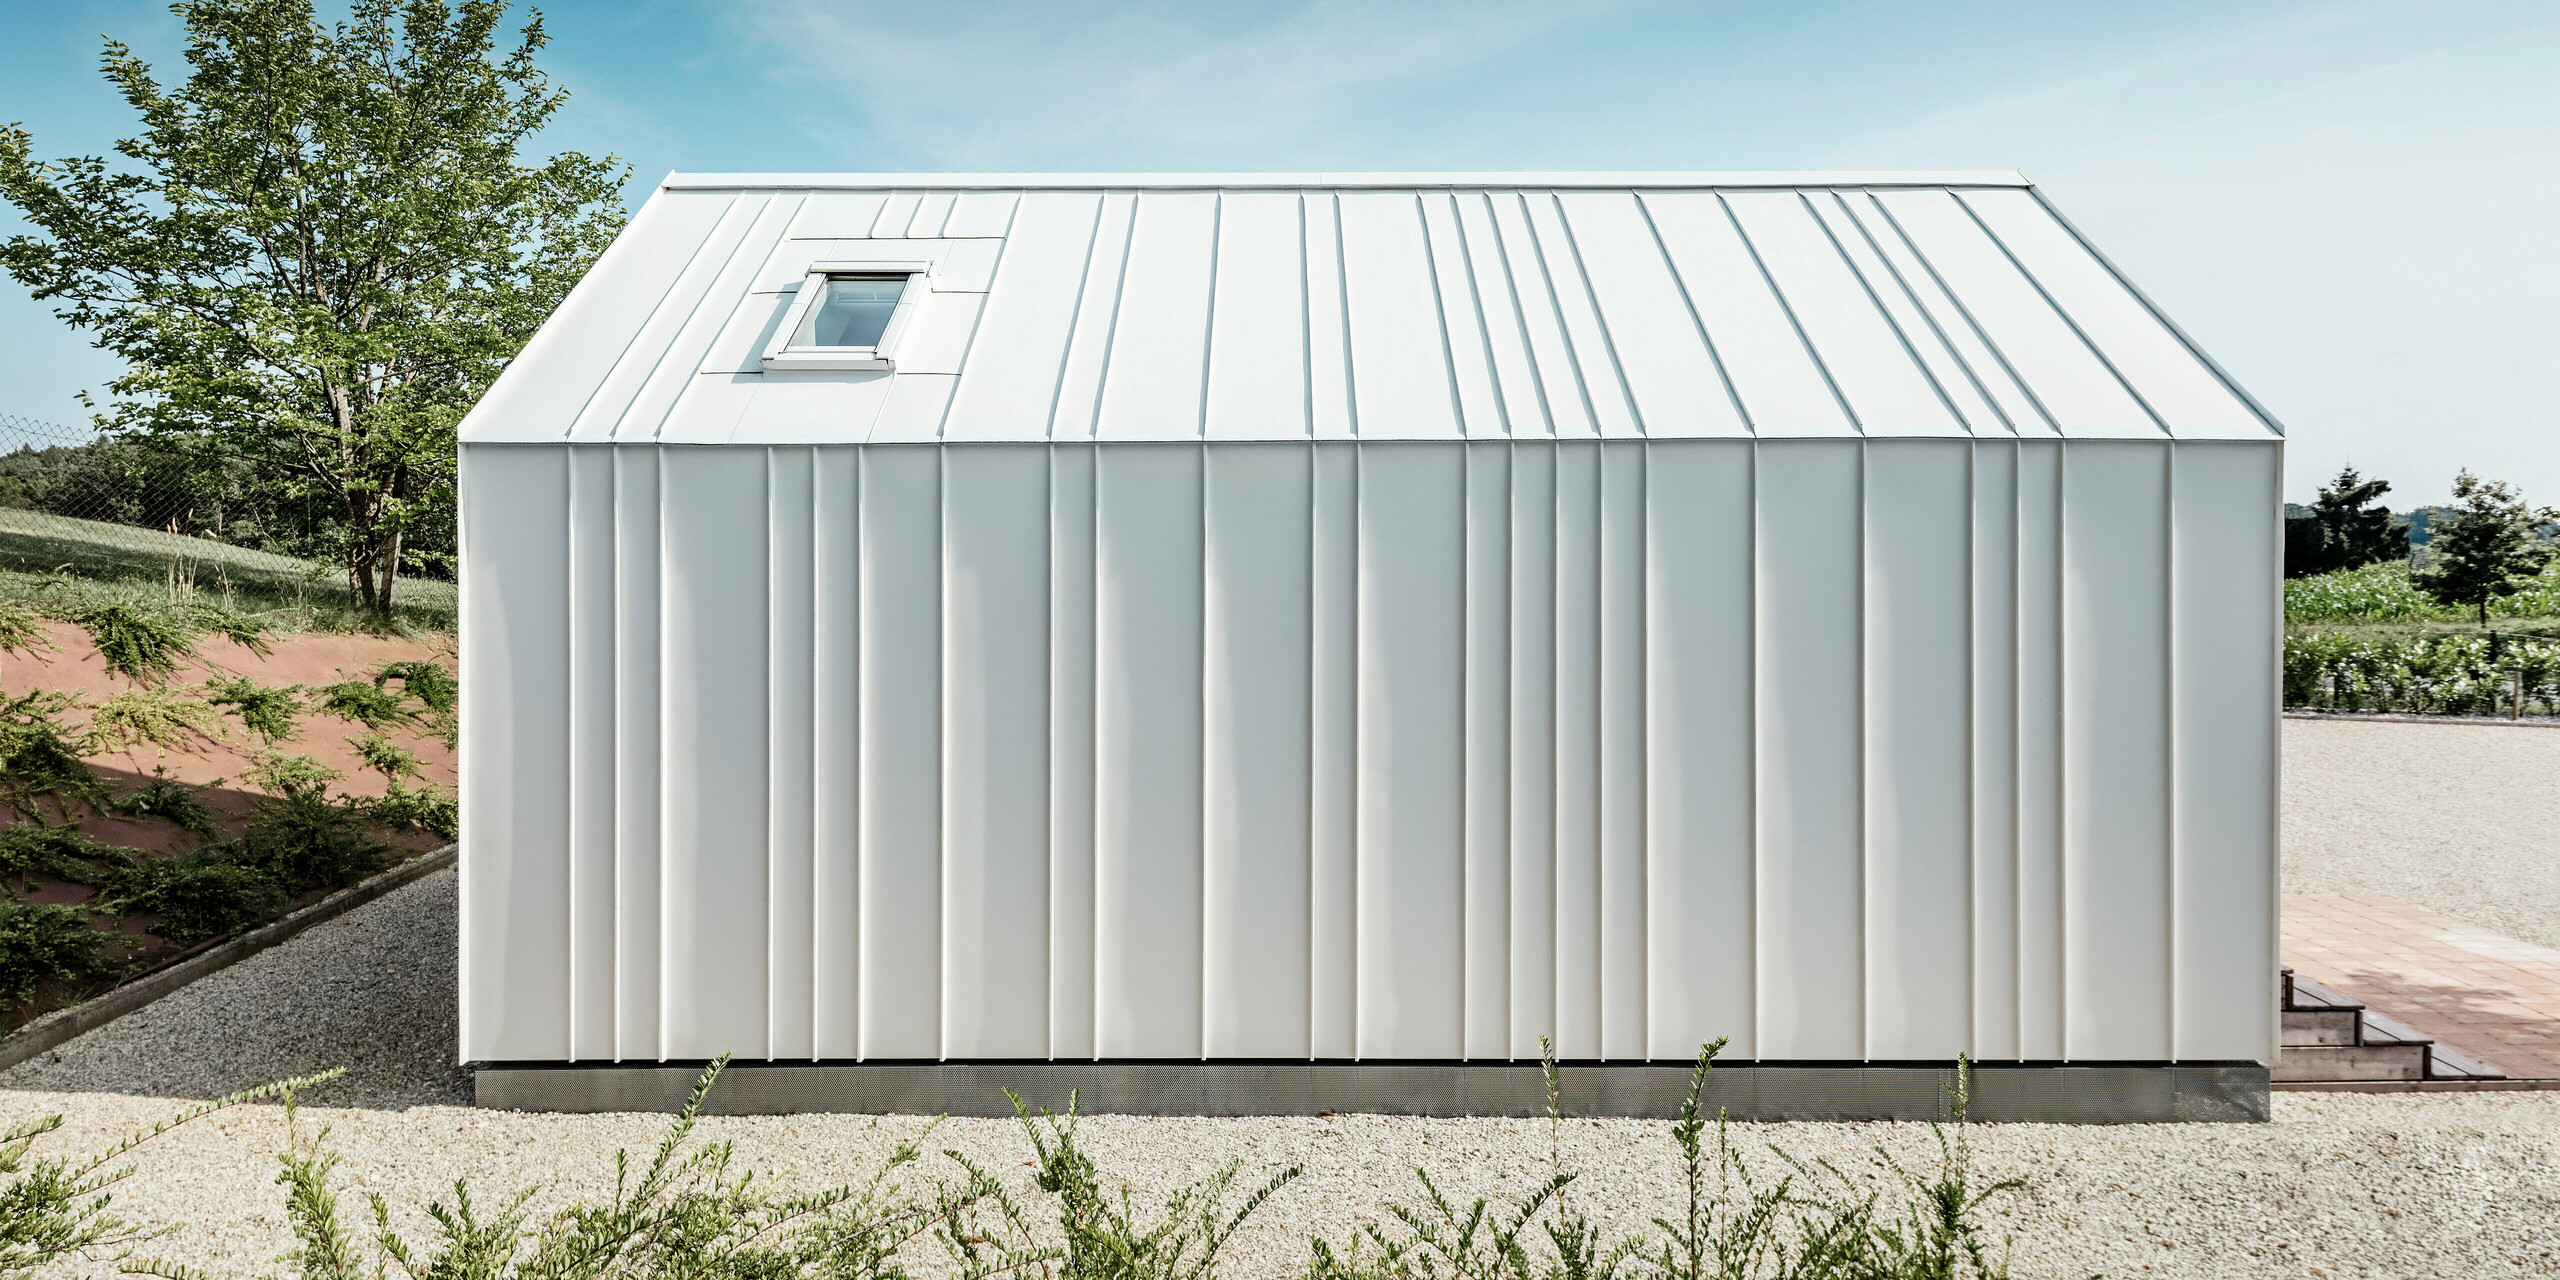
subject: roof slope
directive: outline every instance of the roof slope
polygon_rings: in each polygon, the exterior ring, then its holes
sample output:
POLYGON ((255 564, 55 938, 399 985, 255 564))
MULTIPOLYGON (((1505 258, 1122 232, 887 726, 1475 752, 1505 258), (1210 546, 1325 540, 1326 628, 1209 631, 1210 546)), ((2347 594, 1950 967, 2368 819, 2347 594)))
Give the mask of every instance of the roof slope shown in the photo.
POLYGON ((1960 174, 1250 175, 671 175, 465 422, 464 440, 684 442, 1935 436, 2267 439, 2280 430, 2016 174, 1960 174), (811 262, 932 261, 932 289, 901 343, 895 372, 759 372, 758 356, 811 262))

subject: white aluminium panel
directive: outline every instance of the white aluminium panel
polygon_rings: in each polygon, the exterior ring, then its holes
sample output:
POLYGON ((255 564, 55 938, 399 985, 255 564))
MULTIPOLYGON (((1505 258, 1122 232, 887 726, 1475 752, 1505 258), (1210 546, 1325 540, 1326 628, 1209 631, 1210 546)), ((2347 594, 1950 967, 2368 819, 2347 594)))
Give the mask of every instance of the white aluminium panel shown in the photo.
MULTIPOLYGON (((1910 359, 1915 359, 1931 394, 1943 398, 1945 410, 1956 420, 1944 430, 1923 430, 1916 434, 2004 436, 2009 433, 1999 414, 1986 399, 1972 374, 1957 358, 1927 312, 1921 308, 1913 286, 1897 263, 1887 257, 1868 228, 1850 213, 1840 192, 1815 192, 1805 196, 1829 236, 1881 309, 1910 359)), ((1868 424, 1871 435, 1878 424, 1868 424)))
MULTIPOLYGON (((1579 288, 1578 280, 1558 281, 1529 222, 1526 202, 1533 197, 1518 191, 1488 192, 1496 237, 1503 253, 1538 386, 1542 389, 1543 421, 1514 420, 1514 436, 1586 437, 1595 433, 1593 411, 1565 329, 1557 291, 1568 284, 1579 288)), ((1571 270, 1569 257, 1561 267, 1571 270)))
POLYGON ((1088 258, 1049 430, 1052 439, 1065 440, 1093 438, 1120 306, 1136 211, 1135 196, 1105 193, 1099 214, 1092 250, 1088 258))
POLYGON ((2067 942, 2064 789, 2067 761, 2063 719, 2063 444, 2049 439, 2016 445, 2017 469, 2017 782, 2018 981, 2020 1058, 2033 1061, 2058 1061, 2065 1057, 2066 988, 2073 960, 2067 942))
POLYGON ((1218 207, 1214 194, 1152 193, 1139 198, 1098 419, 1100 434, 1132 440, 1194 438, 1200 434, 1208 343, 1208 324, 1218 207))
POLYGON ((1319 439, 1342 439, 1355 435, 1354 376, 1345 298, 1340 200, 1333 192, 1309 192, 1304 195, 1303 219, 1310 432, 1319 439))
POLYGON ((1450 196, 1444 193, 1424 193, 1421 204, 1447 342, 1461 431, 1474 438, 1501 439, 1509 432, 1492 365, 1488 333, 1469 258, 1469 250, 1450 196))
POLYGON ((814 794, 810 912, 811 1032, 813 1054, 821 1058, 850 1059, 860 1056, 862 767, 861 762, 862 599, 861 450, 850 447, 815 448, 812 502, 811 616, 815 661, 811 685, 813 712, 810 770, 814 794))
POLYGON ((1757 1039, 1762 1057, 1848 1060, 1866 1057, 1862 853, 1862 446, 1854 441, 1762 441, 1755 466, 1757 831, 1757 1039))
POLYGON ((2172 1055, 2172 891, 2170 738, 2170 445, 2156 442, 2076 442, 2065 446, 2063 487, 2062 690, 2067 1056, 2074 1059, 2161 1061, 2172 1055))
POLYGON ((1097 1054, 1106 1057, 1192 1057, 1201 1054, 1202 955, 1201 662, 1201 450, 1197 445, 1162 444, 1104 449, 1097 454, 1096 829, 1095 895, 1097 1054))
POLYGON ((966 379, 956 391, 948 425, 949 440, 1027 440, 1047 438, 1066 353, 1095 240, 1100 197, 1091 193, 1035 193, 1025 198, 1015 234, 1009 238, 999 274, 982 313, 966 379))
POLYGON ((860 474, 860 741, 859 975, 858 1012, 860 1057, 920 1059, 940 1057, 941 887, 937 861, 918 854, 941 849, 941 522, 942 500, 941 451, 923 448, 865 449, 860 474))
POLYGON ((816 192, 808 198, 792 228, 791 234, 796 238, 867 238, 873 235, 882 208, 888 198, 886 192, 816 192))
POLYGON ((569 1027, 572 1057, 587 1061, 614 1057, 616 781, 615 687, 616 683, 614 595, 616 568, 614 452, 607 447, 570 450, 566 526, 568 619, 569 805, 569 1027))
POLYGON ((1953 192, 1884 192, 1875 197, 2051 420, 2068 436, 2160 438, 2163 428, 2130 394, 2083 339, 1973 217, 1953 192))
POLYGON ((1048 881, 1050 888, 1049 1023, 1051 1056, 1062 1059, 1095 1055, 1095 698, 1096 664, 1095 447, 1052 446, 1049 508, 1050 571, 1050 836, 1048 881))
POLYGON ((1349 443, 1314 446, 1314 488, 1310 526, 1312 603, 1310 796, 1312 815, 1310 846, 1310 1052, 1316 1058, 1349 1059, 1358 1053, 1356 988, 1358 983, 1356 899, 1359 675, 1356 660, 1360 639, 1359 450, 1349 443))
POLYGON ((610 450, 614 463, 614 643, 615 815, 614 850, 615 1058, 646 1061, 664 1056, 660 1039, 661 874, 660 865, 662 747, 659 651, 661 627, 659 588, 661 563, 659 457, 655 448, 620 446, 610 450))
MULTIPOLYGON (((1529 352, 1522 297, 1513 278, 1510 262, 1494 220, 1490 194, 1464 191, 1454 196, 1461 237, 1474 279, 1474 290, 1495 380, 1504 405, 1500 421, 1503 433, 1517 437, 1552 435, 1536 368, 1529 352)), ((1465 424, 1471 435, 1486 435, 1488 425, 1471 420, 1465 424)))
POLYGON ((1641 436, 1643 430, 1629 395, 1606 319, 1599 313, 1580 246, 1551 191, 1526 194, 1523 204, 1543 258, 1575 363, 1579 368, 1583 390, 1599 434, 1605 437, 1641 436))
POLYGON ((1870 282, 1859 277, 1800 193, 1731 193, 1724 197, 1819 360, 1856 417, 1863 433, 1873 436, 1964 435, 1878 302, 1870 282))
POLYGON ((1511 1039, 1511 708, 1511 584, 1512 446, 1501 442, 1475 442, 1466 448, 1463 679, 1465 958, 1464 1047, 1468 1058, 1497 1059, 1509 1056, 1511 1039))
POLYGON ((1347 193, 1340 197, 1342 272, 1346 285, 1348 329, 1355 376, 1356 419, 1362 430, 1393 438, 1455 437, 1459 432, 1453 382, 1430 249, 1426 241, 1418 197, 1410 193, 1347 193))
POLYGON ((1599 788, 1601 1054, 1608 1059, 1642 1059, 1648 1052, 1648 935, 1645 788, 1645 732, 1648 696, 1645 660, 1645 511, 1649 500, 1643 442, 1619 441, 1600 445, 1598 746, 1599 788))
POLYGON ((1509 1056, 1534 1058, 1540 1036, 1553 1037, 1557 1026, 1557 794, 1556 711, 1557 593, 1557 448, 1542 441, 1514 447, 1511 460, 1510 703, 1510 977, 1509 1056))
POLYGON ((942 1053, 953 1058, 1042 1057, 1048 1052, 1048 725, 1038 710, 1048 706, 1048 458, 1042 445, 1003 445, 944 449, 943 669, 970 674, 947 682, 943 690, 942 1053))
POLYGON ((1307 434, 1309 427, 1305 277, 1301 199, 1294 193, 1246 193, 1222 197, 1218 211, 1215 296, 1211 309, 1203 431, 1207 436, 1271 440, 1307 434))
POLYGON ((1904 327, 1933 369, 1940 370, 1939 383, 1965 413, 1977 436, 1997 435, 1996 427, 2018 435, 2050 435, 2055 427, 2043 408, 2026 392, 2002 357, 1987 343, 1977 322, 1949 292, 1934 266, 1918 254, 1905 231, 1885 211, 1874 192, 1831 193, 1855 220, 1866 242, 1878 252, 1904 292, 1918 308, 1935 343, 1921 343, 1916 328, 1904 327), (1959 384, 1970 385, 1990 408, 1993 420, 1976 417, 1970 403, 1959 396, 1959 384), (1951 374, 1943 361, 1952 361, 1955 371, 1951 374))
POLYGON ((569 462, 566 449, 466 444, 462 449, 462 721, 467 738, 460 776, 465 856, 460 877, 460 1051, 465 1061, 563 1059, 569 1056, 569 825, 568 518, 569 462))
POLYGON ((1457 655, 1463 646, 1464 462, 1461 451, 1412 443, 1363 446, 1360 475, 1359 645, 1357 945, 1358 1054, 1363 1058, 1454 1058, 1463 1054, 1463 685, 1457 655))
POLYGON ((1311 548, 1307 533, 1314 458, 1304 445, 1260 444, 1203 451, 1203 724, 1203 1049, 1208 1056, 1304 1057, 1309 1051, 1311 664, 1311 548))
POLYGON ((2018 457, 2016 449, 1994 442, 1972 448, 1971 681, 1973 1008, 1971 1045, 1982 1059, 2020 1058, 2021 979, 2020 776, 2019 603, 2020 541, 2018 457))
POLYGON ((1562 1058, 1601 1058, 1603 911, 1601 845, 1601 543, 1602 475, 1596 441, 1561 441, 1554 450, 1553 548, 1554 598, 1553 682, 1554 998, 1547 1030, 1562 1058))
MULTIPOLYGON (((1006 237, 1015 223, 1017 200, 1031 198, 1027 196, 1018 197, 1016 192, 974 190, 960 192, 948 219, 938 233, 945 238, 1006 237)), ((1075 196, 1090 199, 1090 193, 1078 192, 1075 196)))
MULTIPOLYGON (((696 326, 697 316, 706 309, 723 322, 731 309, 730 298, 712 299, 713 287, 740 256, 761 258, 764 246, 754 241, 777 235, 786 216, 769 198, 743 197, 695 249, 685 267, 659 296, 606 375, 600 379, 568 425, 566 435, 574 439, 604 439, 619 436, 625 416, 652 377, 671 364, 675 370, 697 368, 704 351, 696 348, 689 358, 674 349, 681 332, 696 326)), ((635 424, 635 430, 643 436, 655 423, 635 424)), ((705 348, 712 335, 701 335, 705 348)))
POLYGON ((670 1057, 701 1059, 729 1052, 768 1053, 768 785, 771 759, 768 737, 767 525, 764 519, 737 517, 767 509, 767 467, 762 449, 694 450, 667 458, 663 471, 664 724, 668 765, 664 786, 664 1044, 670 1057))
POLYGON ((1889 440, 1867 444, 1865 600, 1865 854, 1866 1054, 1880 1060, 1943 1060, 1971 1050, 1973 1040, 1971 741, 1971 446, 1961 441, 1889 440))
POLYGON ((2267 439, 2275 432, 2031 192, 1966 192, 1960 197, 2144 401, 2181 438, 2267 439))
POLYGON ((1635 197, 1630 193, 1577 193, 1560 196, 1646 435, 1656 438, 1676 436, 1737 436, 1746 434, 1699 326, 1635 197))
POLYGON ((1712 193, 1676 194, 1648 193, 1642 197, 1667 254, 1718 355, 1754 433, 1763 436, 1850 435, 1851 426, 1719 198, 1712 193))
POLYGON ((1726 1052, 1737 1059, 1755 1059, 1753 995, 1753 588, 1752 447, 1748 442, 1656 441, 1648 449, 1647 488, 1662 499, 1646 504, 1647 861, 1649 1057, 1675 1060, 1716 1036, 1731 1037, 1726 1052))
POLYGON ((2281 577, 2280 454, 2272 444, 2206 442, 2180 442, 2173 451, 2173 648, 2174 854, 2175 1055, 2178 1059, 2273 1062, 2274 1008, 2234 974, 2265 973, 2277 965, 2274 831, 2265 798, 2276 793, 2279 618, 2266 586, 2281 577))
POLYGON ((767 883, 769 1054, 775 1058, 817 1058, 814 1029, 815 888, 818 834, 816 760, 817 672, 824 659, 816 646, 816 450, 805 445, 767 448, 767 617, 769 677, 766 696, 769 747, 767 883))

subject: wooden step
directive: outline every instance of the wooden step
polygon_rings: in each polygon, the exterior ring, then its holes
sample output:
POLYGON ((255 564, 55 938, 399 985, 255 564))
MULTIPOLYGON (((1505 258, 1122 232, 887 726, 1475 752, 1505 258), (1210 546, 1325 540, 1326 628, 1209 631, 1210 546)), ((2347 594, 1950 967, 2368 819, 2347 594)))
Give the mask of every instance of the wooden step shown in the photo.
POLYGON ((2432 1039, 2341 994, 2295 974, 2288 966, 2280 971, 2280 1037, 2278 1060, 2271 1074, 2275 1081, 2402 1081, 2502 1079, 2502 1073, 2435 1043, 2432 1039))
POLYGON ((2321 1046, 2344 1046, 2357 1044, 2362 1015, 2361 1011, 2344 1009, 2309 1009, 2282 1011, 2280 1045, 2285 1048, 2321 1046))
POLYGON ((2270 1076, 2274 1081, 2412 1081, 2428 1079, 2429 1047, 2426 1043, 2398 1043, 2321 1046, 2287 1046, 2280 1049, 2279 1060, 2270 1076))

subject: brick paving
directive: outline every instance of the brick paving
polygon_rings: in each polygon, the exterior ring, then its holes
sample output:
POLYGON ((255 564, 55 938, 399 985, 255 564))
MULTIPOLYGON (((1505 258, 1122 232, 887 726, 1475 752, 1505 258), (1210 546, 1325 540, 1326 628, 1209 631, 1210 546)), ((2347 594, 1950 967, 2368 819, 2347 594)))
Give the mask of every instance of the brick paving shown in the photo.
POLYGON ((2357 894, 2288 894, 2283 897, 2281 954, 2297 973, 2403 1023, 2460 1054, 2488 1064, 2512 1078, 2560 1078, 2560 951, 2495 934, 2474 925, 2382 896, 2357 894))

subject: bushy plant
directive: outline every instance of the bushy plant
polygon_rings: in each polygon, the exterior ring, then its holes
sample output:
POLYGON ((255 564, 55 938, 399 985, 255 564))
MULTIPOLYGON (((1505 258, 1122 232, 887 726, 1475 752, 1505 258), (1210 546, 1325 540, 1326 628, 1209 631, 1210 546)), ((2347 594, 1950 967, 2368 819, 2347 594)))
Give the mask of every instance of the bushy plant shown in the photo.
POLYGON ((94 747, 132 747, 144 745, 182 750, 207 743, 224 733, 218 711, 206 703, 162 685, 121 689, 92 706, 89 731, 94 747))
POLYGON ((39 982, 55 978, 77 988, 115 980, 125 967, 104 957, 105 936, 90 926, 88 911, 67 904, 0 903, 0 1004, 22 1006, 34 1000, 39 982))
POLYGON ((404 693, 415 699, 429 711, 439 713, 452 711, 458 704, 459 682, 451 669, 429 659, 388 662, 376 673, 375 684, 379 687, 394 679, 402 682, 404 693))
POLYGON ((1076 1118, 1072 1094, 1067 1116, 1033 1115, 1016 1093, 1005 1091, 1034 1152, 1035 1185, 1056 1198, 1064 1243, 1064 1280, 1204 1280, 1215 1273, 1220 1252, 1240 1225, 1273 1194, 1302 1174, 1296 1165, 1280 1170, 1231 1209, 1221 1203, 1242 1167, 1233 1160, 1208 1178, 1170 1193, 1158 1214, 1150 1215, 1136 1208, 1125 1186, 1115 1198, 1103 1187, 1098 1167, 1075 1141, 1076 1118))
POLYGON ((207 701, 214 706, 228 708, 244 727, 270 746, 291 739, 297 731, 297 718, 304 706, 296 686, 262 686, 244 675, 206 681, 207 701))
POLYGON ((95 885, 133 861, 133 851, 103 843, 68 825, 57 826, 39 822, 24 822, 0 828, 0 877, 17 876, 21 890, 33 890, 32 874, 41 874, 73 884, 95 885))
POLYGON ((375 821, 391 827, 423 830, 450 840, 459 839, 458 800, 452 791, 427 784, 412 791, 395 779, 389 783, 383 796, 356 802, 364 813, 375 821))
POLYGON ((113 809, 128 816, 161 818, 206 839, 217 838, 219 830, 215 813, 198 798, 202 787, 185 783, 169 777, 164 768, 155 768, 152 780, 115 800, 113 809))
POLYGON ((382 868, 385 847, 371 836, 354 805, 326 799, 316 791, 299 791, 261 802, 239 840, 231 843, 237 863, 265 871, 288 894, 297 895, 313 889, 349 887, 382 868))
POLYGON ((113 1189, 136 1172, 134 1165, 118 1163, 140 1146, 178 1126, 231 1107, 317 1085, 344 1074, 341 1068, 316 1075, 269 1085, 185 1108, 170 1119, 140 1130, 85 1161, 29 1160, 35 1142, 62 1127, 61 1115, 47 1115, 0 1132, 0 1212, 0 1280, 28 1275, 49 1266, 90 1258, 111 1250, 123 1252, 178 1229, 174 1226, 143 1230, 110 1212, 113 1189))
POLYGON ((87 631, 108 671, 136 683, 165 681, 184 662, 195 656, 192 626, 167 611, 119 602, 90 605, 73 611, 69 620, 87 631))
POLYGON ((282 915, 289 897, 268 870, 244 863, 240 851, 232 845, 214 845, 179 858, 137 862, 116 876, 102 894, 104 908, 118 916, 148 912, 157 915, 152 931, 180 945, 236 935, 282 915))
POLYGON ((2460 634, 2375 638, 2336 633, 2312 632, 2286 636, 2283 654, 2283 696, 2286 706, 2352 712, 2478 715, 2560 713, 2560 641, 2460 634))
POLYGON ((321 793, 328 783, 344 775, 307 755, 272 752, 263 755, 250 769, 243 771, 244 779, 276 796, 283 797, 321 793))
POLYGON ((46 651, 55 648, 41 627, 42 616, 32 605, 22 600, 0 599, 0 655, 46 651))
POLYGON ((416 756, 399 743, 379 733, 368 733, 348 740, 362 763, 368 768, 381 773, 387 781, 396 783, 399 779, 420 776, 416 756))
POLYGON ((81 758, 85 745, 59 722, 58 715, 75 704, 68 696, 38 689, 12 699, 0 698, 0 799, 16 816, 33 821, 43 821, 42 800, 51 796, 66 817, 74 800, 102 810, 108 802, 104 783, 81 758))
MULTIPOLYGON (((2381 624, 2472 621, 2474 609, 2441 604, 2417 587, 2406 562, 2390 561, 2348 570, 2285 580, 2282 587, 2286 622, 2299 625, 2381 624)), ((2544 618, 2560 616, 2560 572, 2546 572, 2511 594, 2493 600, 2492 618, 2544 618)))
POLYGON ((376 684, 364 681, 343 681, 319 688, 311 705, 313 710, 377 730, 409 722, 414 718, 397 697, 376 684))

